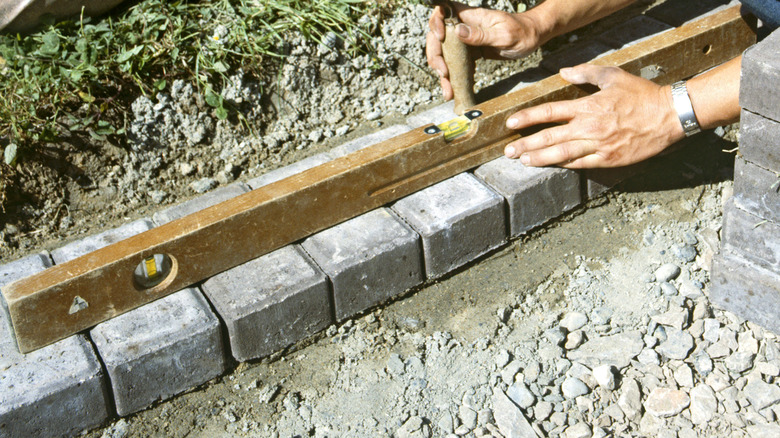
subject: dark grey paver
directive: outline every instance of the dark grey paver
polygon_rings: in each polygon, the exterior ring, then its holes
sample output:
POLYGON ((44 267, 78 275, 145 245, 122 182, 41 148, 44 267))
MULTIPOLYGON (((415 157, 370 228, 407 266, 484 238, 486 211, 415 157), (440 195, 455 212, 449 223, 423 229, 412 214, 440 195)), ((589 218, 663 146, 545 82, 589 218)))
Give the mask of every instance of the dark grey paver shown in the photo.
POLYGON ((420 238, 411 228, 386 208, 381 208, 359 216, 309 237, 301 244, 325 273, 331 278, 336 320, 343 320, 353 315, 420 284, 423 280, 420 238))
POLYGON ((526 167, 517 160, 502 157, 485 164, 476 169, 474 174, 507 199, 509 211, 510 237, 516 237, 554 218, 575 207, 581 203, 580 186, 580 177, 577 172, 559 168, 540 168, 526 167))
POLYGON ((498 247, 506 241, 506 232, 504 199, 468 173, 463 173, 403 198, 395 203, 392 208, 421 235, 422 241, 426 273, 428 278, 439 277, 457 268, 498 247))
POLYGON ((203 284, 203 290, 227 326, 232 353, 235 360, 242 361, 264 357, 320 331, 332 323, 331 309, 329 297, 330 289, 328 279, 311 260, 297 245, 289 245, 212 277, 203 284))

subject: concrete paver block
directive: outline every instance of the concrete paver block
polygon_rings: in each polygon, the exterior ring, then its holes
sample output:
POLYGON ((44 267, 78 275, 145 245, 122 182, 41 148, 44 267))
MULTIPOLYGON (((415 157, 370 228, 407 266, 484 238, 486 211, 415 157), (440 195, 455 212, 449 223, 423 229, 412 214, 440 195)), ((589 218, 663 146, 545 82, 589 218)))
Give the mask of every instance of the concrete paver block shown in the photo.
POLYGON ((253 190, 258 188, 281 180, 300 173, 330 161, 333 158, 327 153, 321 153, 306 158, 284 167, 273 170, 262 175, 247 182, 248 186, 253 190))
MULTIPOLYGON (((155 401, 165 399, 199 385, 223 373, 227 367, 219 321, 198 289, 189 288, 175 293, 97 325, 89 332, 105 365, 110 379, 118 415, 127 415, 145 408, 155 401)), ((67 245, 51 252, 55 263, 62 263, 112 243, 150 229, 152 225, 149 220, 143 219, 67 245)))
POLYGON ((243 361, 264 357, 320 331, 332 323, 328 279, 297 245, 289 245, 212 277, 203 284, 203 290, 227 326, 232 353, 236 360, 243 361))
POLYGON ((51 257, 56 264, 60 264, 97 250, 104 247, 128 238, 132 236, 151 229, 153 225, 149 219, 144 218, 133 222, 128 223, 118 228, 105 231, 71 243, 51 251, 51 257))
POLYGON ((153 215, 153 220, 156 225, 161 225, 194 213, 233 198, 249 191, 249 187, 245 184, 241 183, 236 183, 218 188, 192 199, 158 212, 153 215))
MULTIPOLYGON (((108 418, 108 401, 105 377, 93 348, 84 335, 75 335, 25 355, 19 354, 10 326, 10 321, 6 312, 0 312, 0 436, 7 437, 70 436, 98 426, 108 418)), ((44 255, 34 255, 0 266, 0 287, 13 281, 36 273, 50 266, 51 262, 44 255)))
POLYGON ((673 27, 665 23, 644 15, 639 15, 628 20, 599 35, 598 39, 602 42, 614 48, 619 49, 639 42, 652 37, 673 27))
POLYGON ((605 55, 614 51, 611 47, 603 43, 596 41, 586 41, 588 42, 576 43, 567 45, 565 49, 559 50, 548 55, 545 55, 541 62, 541 66, 553 73, 558 73, 561 68, 575 66, 592 60, 605 55))
POLYGON ((558 168, 540 168, 526 167, 517 160, 502 157, 485 164, 476 169, 474 174, 507 199, 509 210, 510 237, 516 237, 581 204, 580 185, 580 175, 575 171, 558 168))
POLYGON ((768 269, 780 272, 780 224, 757 217, 737 207, 733 201, 729 201, 724 209, 722 235, 722 245, 726 250, 741 256, 751 262, 768 269))
POLYGON ((777 85, 780 81, 780 54, 777 49, 780 44, 780 30, 776 30, 757 44, 749 48, 744 52, 742 60, 739 101, 742 108, 756 114, 780 122, 780 89, 777 85))
POLYGON ((762 268, 734 254, 724 252, 714 257, 711 275, 711 281, 710 300, 716 305, 764 327, 776 334, 780 334, 780 278, 777 272, 773 272, 762 268))
POLYGON ((758 217, 780 223, 780 175, 755 164, 747 161, 738 156, 735 161, 734 178, 734 201, 737 206, 758 217))
POLYGON ((432 124, 439 124, 450 120, 458 116, 454 111, 454 101, 451 100, 442 104, 419 113, 409 116, 406 120, 407 125, 412 128, 417 128, 432 124))
POLYGON ((426 273, 428 278, 439 277, 498 247, 506 241, 506 232, 504 199, 483 184, 470 174, 463 173, 403 198, 395 203, 392 208, 421 235, 426 273))
POLYGON ((193 287, 172 294, 98 325, 89 332, 105 365, 110 378, 118 415, 124 416, 141 410, 159 400, 164 400, 202 384, 222 374, 227 369, 219 321, 200 292, 193 287))
POLYGON ((647 15, 659 20, 672 26, 677 27, 691 21, 721 10, 725 8, 730 3, 734 3, 729 0, 688 0, 684 1, 667 1, 653 7, 646 12, 647 15))
POLYGON ((410 131, 412 127, 405 125, 394 125, 382 130, 364 136, 343 144, 332 149, 327 154, 333 159, 339 158, 350 154, 359 150, 390 139, 394 137, 410 131))
POLYGON ((303 247, 332 281, 336 320, 342 320, 422 283, 423 277, 419 236, 388 209, 379 208, 311 236, 302 243, 303 247))
POLYGON ((776 172, 780 172, 780 132, 780 122, 769 119, 742 109, 740 124, 740 133, 739 150, 741 155, 748 161, 759 164, 763 168, 776 172))
POLYGON ((614 186, 631 177, 646 172, 652 160, 647 160, 642 162, 621 167, 611 168, 587 169, 581 171, 583 178, 583 183, 586 184, 585 191, 585 196, 589 199, 595 198, 614 187, 614 186))

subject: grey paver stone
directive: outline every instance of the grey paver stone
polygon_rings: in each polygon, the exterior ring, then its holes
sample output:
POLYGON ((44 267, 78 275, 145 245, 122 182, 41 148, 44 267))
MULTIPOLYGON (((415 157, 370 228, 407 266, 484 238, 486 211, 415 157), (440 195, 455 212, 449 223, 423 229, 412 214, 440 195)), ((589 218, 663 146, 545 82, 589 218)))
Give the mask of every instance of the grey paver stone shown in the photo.
POLYGON ((276 182, 318 166, 333 159, 328 153, 321 153, 306 158, 284 167, 270 171, 262 175, 247 182, 248 186, 252 189, 256 189, 263 186, 276 182))
POLYGON ((780 321, 777 317, 780 312, 780 297, 777 292, 780 288, 780 274, 762 268, 734 254, 724 252, 714 257, 711 275, 710 299, 716 306, 732 312, 775 333, 780 335, 780 321))
POLYGON ((634 44, 663 32, 672 28, 672 26, 652 18, 645 15, 639 15, 622 23, 599 35, 598 39, 608 45, 617 49, 623 48, 634 44))
POLYGON ((153 220, 156 225, 161 225, 194 213, 233 198, 249 191, 249 187, 245 184, 241 183, 235 183, 221 187, 192 199, 158 212, 153 215, 153 220))
POLYGON ((541 62, 541 66, 553 73, 558 73, 561 68, 575 66, 592 60, 605 55, 614 51, 611 47, 603 43, 596 41, 585 41, 568 45, 565 48, 544 56, 541 62))
POLYGON ((766 169, 776 172, 780 172, 780 149, 777 144, 780 143, 780 122, 769 119, 742 109, 740 124, 740 134, 739 149, 740 153, 746 160, 757 164, 766 169))
POLYGON ((516 237, 550 220, 579 205, 581 201, 580 188, 580 177, 577 172, 558 168, 536 168, 523 166, 519 161, 501 157, 477 168, 474 174, 507 199, 509 211, 510 236, 516 237))
POLYGON ((412 127, 405 125, 394 125, 384 129, 361 137, 343 144, 332 149, 327 154, 333 159, 339 158, 348 155, 357 151, 390 139, 410 131, 412 127))
MULTIPOLYGON (((98 426, 108 418, 108 400, 106 388, 106 380, 94 350, 85 335, 75 335, 25 355, 18 352, 6 311, 0 313, 0 436, 6 437, 61 436, 76 435, 81 432, 98 426)), ((0 287, 10 282, 43 270, 51 264, 47 256, 34 255, 0 266, 0 287)))
POLYGON ((776 121, 780 121, 780 107, 777 103, 780 99, 780 90, 777 86, 780 81, 780 53, 776 50, 780 43, 780 31, 775 30, 774 32, 757 44, 749 48, 744 52, 742 61, 739 100, 741 107, 751 112, 776 121))
POLYGON ((732 202, 728 202, 724 209, 722 235, 722 245, 727 251, 740 255, 744 258, 765 268, 780 273, 780 224, 768 220, 764 220, 741 209, 732 202))
MULTIPOLYGON (((105 365, 110 379, 118 415, 126 415, 143 409, 158 400, 163 400, 199 385, 223 373, 226 367, 226 361, 219 321, 198 289, 190 288, 172 294, 97 325, 89 332, 105 365)), ((52 255, 56 263, 62 263, 151 228, 151 221, 143 219, 70 244, 53 251, 52 255)))
POLYGON ((439 277, 471 261, 506 242, 506 233, 504 199, 468 173, 462 173, 404 198, 395 203, 392 208, 419 233, 422 239, 425 267, 428 278, 439 277))
POLYGON ((407 125, 412 128, 417 128, 432 124, 439 124, 450 120, 458 116, 454 111, 454 101, 449 101, 442 104, 419 113, 409 116, 406 121, 407 125))
POLYGON ((419 236, 388 209, 380 208, 354 218, 307 238, 302 245, 324 272, 330 277, 333 288, 335 315, 337 320, 345 319, 421 283, 423 276, 419 236))
POLYGON ((203 284, 203 290, 227 326, 232 353, 236 360, 243 361, 263 357, 320 331, 332 322, 328 279, 297 245, 289 245, 212 277, 203 284))
POLYGON ((734 178, 734 203, 740 208, 758 217, 780 223, 780 186, 780 175, 743 159, 738 156, 735 161, 734 178))
POLYGON ((148 230, 153 227, 151 220, 144 218, 98 234, 76 241, 70 243, 64 246, 51 251, 51 256, 55 264, 60 264, 84 255, 148 230))

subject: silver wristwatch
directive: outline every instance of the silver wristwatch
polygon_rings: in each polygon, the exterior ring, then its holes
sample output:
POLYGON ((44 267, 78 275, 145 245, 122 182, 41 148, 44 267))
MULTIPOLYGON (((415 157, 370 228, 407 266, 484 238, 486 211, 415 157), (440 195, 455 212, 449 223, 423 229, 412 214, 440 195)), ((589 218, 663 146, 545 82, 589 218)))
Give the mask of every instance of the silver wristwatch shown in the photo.
POLYGON ((685 81, 680 81, 671 85, 671 92, 673 100, 673 105, 680 121, 684 132, 686 136, 691 136, 700 132, 701 132, 701 129, 694 112, 685 81))

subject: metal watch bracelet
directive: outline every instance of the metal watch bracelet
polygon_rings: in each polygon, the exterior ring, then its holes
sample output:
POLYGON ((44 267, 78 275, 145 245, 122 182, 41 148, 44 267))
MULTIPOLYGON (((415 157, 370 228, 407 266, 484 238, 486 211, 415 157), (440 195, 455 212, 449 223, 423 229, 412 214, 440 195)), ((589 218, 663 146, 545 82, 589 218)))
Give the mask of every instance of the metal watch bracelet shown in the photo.
POLYGON ((676 112, 681 123, 684 132, 687 138, 702 131, 694 112, 685 81, 680 81, 671 85, 671 92, 673 100, 673 105, 676 112))

